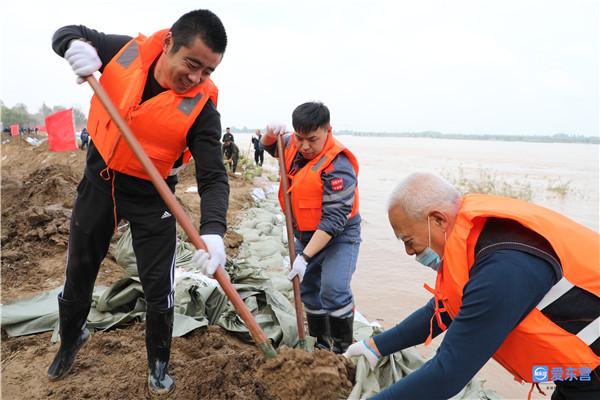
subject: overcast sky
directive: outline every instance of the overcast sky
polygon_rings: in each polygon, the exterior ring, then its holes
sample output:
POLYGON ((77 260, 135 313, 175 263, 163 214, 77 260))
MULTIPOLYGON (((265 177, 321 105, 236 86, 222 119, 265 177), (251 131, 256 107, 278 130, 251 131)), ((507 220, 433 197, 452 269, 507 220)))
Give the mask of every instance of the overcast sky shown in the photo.
POLYGON ((269 121, 291 122, 291 111, 300 103, 311 100, 321 100, 330 107, 334 129, 399 132, 435 130, 447 133, 491 134, 552 134, 560 132, 585 135, 599 135, 599 73, 600 2, 595 0, 483 0, 343 1, 309 0, 289 2, 272 0, 238 1, 61 1, 22 1, 5 2, 2 7, 1 70, 0 99, 10 107, 22 101, 34 113, 44 102, 49 105, 78 106, 87 113, 91 91, 86 85, 77 85, 68 64, 51 50, 51 37, 56 28, 68 24, 81 24, 108 33, 135 35, 139 32, 148 34, 171 25, 181 14, 196 8, 209 8, 221 17, 228 33, 229 44, 223 61, 212 78, 220 88, 219 105, 223 125, 262 127, 269 121))

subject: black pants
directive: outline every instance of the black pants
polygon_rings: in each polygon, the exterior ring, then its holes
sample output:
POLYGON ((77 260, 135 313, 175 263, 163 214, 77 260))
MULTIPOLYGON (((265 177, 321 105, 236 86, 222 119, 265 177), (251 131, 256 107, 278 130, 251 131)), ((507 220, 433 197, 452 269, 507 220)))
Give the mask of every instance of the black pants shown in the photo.
MULTIPOLYGON (((176 234, 175 218, 171 215, 163 201, 158 197, 149 201, 120 198, 116 196, 117 219, 128 219, 131 228, 133 247, 137 262, 139 275, 148 307, 160 310, 174 306, 174 283, 176 234)), ((63 293, 63 298, 76 301, 90 301, 95 281, 102 261, 106 255, 115 228, 113 199, 111 195, 102 191, 96 187, 84 177, 78 187, 78 193, 71 219, 66 277, 63 293)))
POLYGON ((261 166, 262 166, 264 159, 264 150, 255 150, 254 154, 254 158, 256 165, 261 166))

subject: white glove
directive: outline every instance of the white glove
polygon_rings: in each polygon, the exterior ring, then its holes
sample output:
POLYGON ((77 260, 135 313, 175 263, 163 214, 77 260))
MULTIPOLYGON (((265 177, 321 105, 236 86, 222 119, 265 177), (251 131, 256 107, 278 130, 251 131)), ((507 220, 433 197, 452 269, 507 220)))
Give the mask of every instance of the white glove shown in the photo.
POLYGON ((207 252, 203 250, 196 250, 192 258, 192 262, 194 265, 194 267, 205 275, 207 275, 207 267, 210 261, 210 254, 207 252))
POLYGON ((288 279, 291 280, 297 275, 299 276, 300 282, 302 282, 306 270, 307 264, 307 263, 303 256, 298 255, 295 259, 291 270, 288 275, 288 279))
MULTIPOLYGON (((204 266, 197 264, 205 275, 212 277, 219 266, 225 267, 226 261, 226 257, 223 239, 220 235, 213 234, 200 235, 207 247, 210 258, 209 262, 203 264, 204 266)), ((197 250, 193 258, 194 263, 196 258, 200 260, 201 255, 199 253, 204 251, 197 250)))
POLYGON ((88 43, 82 40, 73 40, 64 55, 64 58, 68 61, 76 75, 78 75, 78 83, 83 83, 83 78, 88 76, 99 70, 102 65, 102 63, 95 48, 88 43))
POLYGON ((273 138, 277 138, 277 136, 285 134, 286 127, 284 124, 280 123, 274 123, 276 122, 268 124, 265 130, 265 136, 273 138))
POLYGON ((377 363, 381 357, 381 356, 377 354, 375 350, 370 347, 364 339, 363 341, 357 342, 349 346, 347 350, 343 355, 347 358, 358 356, 364 356, 367 360, 370 366, 371 370, 374 370, 377 363))

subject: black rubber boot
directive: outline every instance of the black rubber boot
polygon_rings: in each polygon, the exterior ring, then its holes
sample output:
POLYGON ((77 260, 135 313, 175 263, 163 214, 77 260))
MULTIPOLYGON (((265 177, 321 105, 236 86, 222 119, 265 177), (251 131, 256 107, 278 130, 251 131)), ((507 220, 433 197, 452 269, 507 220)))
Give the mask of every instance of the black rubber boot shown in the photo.
POLYGON ((332 350, 335 353, 339 354, 343 354, 352 343, 353 341, 353 328, 354 314, 350 317, 346 318, 338 318, 330 316, 329 318, 330 320, 331 334, 333 343, 332 350))
POLYGON ((148 377, 148 386, 150 394, 159 396, 171 393, 175 388, 175 384, 168 372, 174 315, 174 309, 170 308, 162 311, 153 310, 149 308, 146 313, 146 342, 149 374, 148 377))
POLYGON ((331 339, 329 323, 329 316, 326 314, 316 314, 306 313, 307 318, 308 328, 309 335, 316 338, 315 348, 331 351, 331 339))
POLYGON ((76 356, 78 352, 89 339, 90 333, 86 326, 86 321, 90 308, 91 304, 67 300, 63 299, 61 293, 58 297, 59 309, 59 321, 60 347, 51 364, 47 372, 48 378, 52 381, 58 380, 69 373, 73 365, 76 356))

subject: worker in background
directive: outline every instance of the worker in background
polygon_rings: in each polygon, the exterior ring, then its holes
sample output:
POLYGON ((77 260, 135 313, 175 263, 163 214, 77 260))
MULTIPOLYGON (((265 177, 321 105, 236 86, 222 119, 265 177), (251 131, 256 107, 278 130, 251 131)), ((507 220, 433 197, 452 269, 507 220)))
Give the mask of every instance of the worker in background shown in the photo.
POLYGON ((260 140, 262 135, 260 129, 256 129, 254 138, 253 136, 252 138, 252 142, 254 149, 254 157, 255 163, 258 167, 263 165, 264 157, 264 150, 260 144, 260 140))
POLYGON ((232 133, 231 132, 230 127, 228 127, 227 126, 226 131, 223 135, 222 141, 224 142, 229 141, 234 142, 234 137, 232 133))
MULTIPOLYGON (((311 102, 299 105, 292 114, 294 133, 283 136, 285 151, 283 155, 277 153, 276 143, 277 135, 284 135, 285 129, 282 125, 270 125, 261 139, 261 144, 273 157, 284 157, 286 170, 281 175, 289 177, 296 255, 289 278, 300 277, 301 296, 306 312, 309 334, 317 339, 317 347, 343 353, 353 341, 354 302, 350 284, 356 265, 361 238, 358 187, 358 162, 354 155, 333 136, 329 110, 323 103, 311 102)), ((279 198, 282 210, 284 207, 281 184, 279 198)))
POLYGON ((224 138, 224 142, 222 146, 222 150, 223 158, 225 165, 229 168, 232 173, 236 173, 237 166, 239 159, 239 149, 233 141, 233 136, 229 137, 225 133, 224 138))
POLYGON ((435 356, 420 368, 376 395, 373 399, 447 399, 458 393, 492 357, 519 380, 532 383, 531 393, 534 383, 552 381, 557 385, 551 399, 591 400, 600 398, 600 235, 551 210, 515 199, 485 195, 461 195, 453 186, 438 176, 425 173, 415 173, 403 180, 391 194, 388 207, 389 220, 395 235, 403 244, 408 255, 414 255, 417 262, 437 272, 436 288, 425 287, 434 295, 428 303, 394 327, 367 340, 352 344, 345 356, 365 355, 373 368, 381 357, 424 342, 428 344, 434 337, 448 330, 435 356))
POLYGON ((89 133, 85 127, 84 127, 81 132, 80 134, 81 144, 80 149, 83 150, 88 148, 89 138, 89 133))

